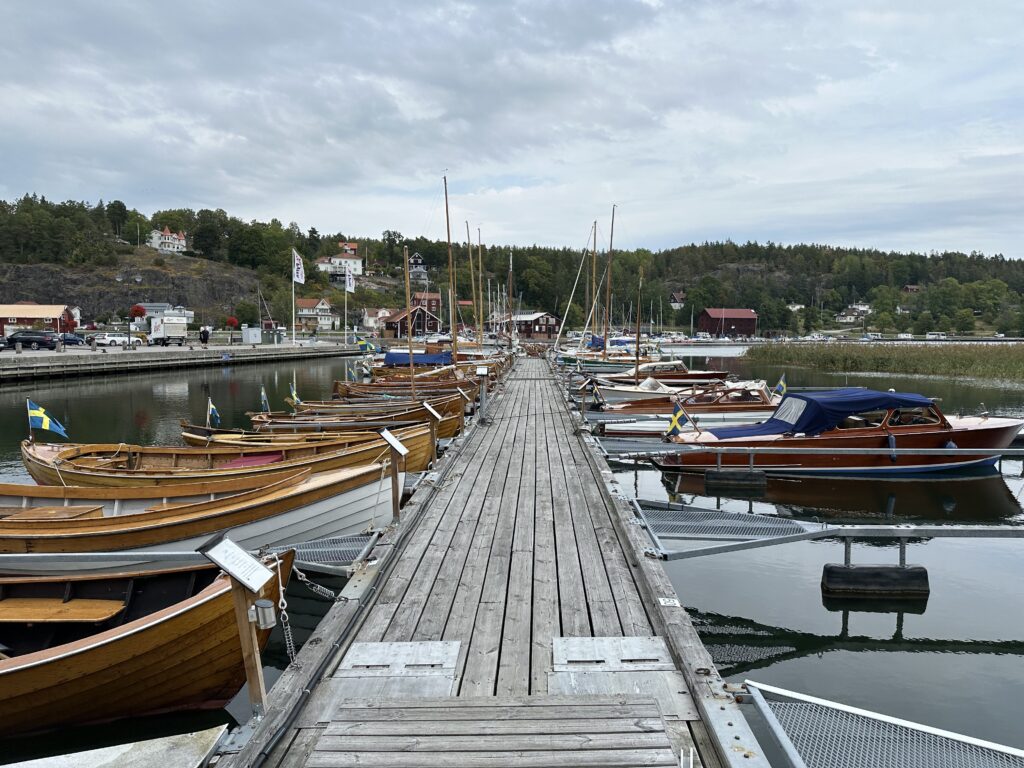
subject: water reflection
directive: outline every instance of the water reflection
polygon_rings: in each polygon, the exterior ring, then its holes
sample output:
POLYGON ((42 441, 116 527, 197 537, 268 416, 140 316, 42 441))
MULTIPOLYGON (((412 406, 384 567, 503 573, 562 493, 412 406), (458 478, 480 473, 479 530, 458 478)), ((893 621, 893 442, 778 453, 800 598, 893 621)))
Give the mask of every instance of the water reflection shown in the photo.
POLYGON ((776 514, 803 518, 814 517, 838 523, 902 520, 916 522, 998 524, 1024 523, 1021 505, 1001 473, 996 468, 980 468, 972 473, 938 478, 874 479, 839 478, 768 478, 766 487, 750 488, 728 495, 710 493, 706 490, 703 475, 680 473, 663 473, 662 480, 670 501, 701 505, 710 503, 720 508, 724 499, 744 500, 751 506, 756 502, 772 505, 776 514))

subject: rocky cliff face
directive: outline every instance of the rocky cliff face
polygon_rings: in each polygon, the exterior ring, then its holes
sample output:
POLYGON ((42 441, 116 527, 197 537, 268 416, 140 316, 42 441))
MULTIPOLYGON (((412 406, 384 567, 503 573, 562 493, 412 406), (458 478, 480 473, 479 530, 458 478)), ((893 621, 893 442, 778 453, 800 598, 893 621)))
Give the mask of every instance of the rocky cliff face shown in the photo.
POLYGON ((174 255, 158 255, 150 249, 141 249, 135 255, 121 257, 117 266, 67 266, 51 264, 22 264, 0 263, 0 303, 12 303, 23 300, 45 303, 76 305, 82 307, 84 319, 92 320, 98 314, 126 312, 131 305, 140 302, 167 302, 196 310, 197 317, 223 315, 237 302, 243 300, 255 303, 258 279, 255 272, 220 263, 174 255))

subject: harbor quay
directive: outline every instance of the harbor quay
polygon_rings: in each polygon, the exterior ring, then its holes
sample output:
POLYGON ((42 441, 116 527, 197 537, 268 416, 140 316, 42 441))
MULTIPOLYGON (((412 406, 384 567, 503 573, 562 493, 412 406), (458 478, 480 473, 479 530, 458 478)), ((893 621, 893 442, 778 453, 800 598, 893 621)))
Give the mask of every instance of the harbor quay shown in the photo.
POLYGON ((204 346, 198 343, 188 344, 181 347, 102 347, 94 350, 86 346, 66 348, 62 351, 41 350, 17 352, 5 349, 0 355, 0 383, 27 380, 142 372, 185 368, 273 362, 285 362, 291 360, 345 356, 356 356, 362 353, 357 345, 318 341, 295 344, 288 343, 264 345, 222 344, 204 346))

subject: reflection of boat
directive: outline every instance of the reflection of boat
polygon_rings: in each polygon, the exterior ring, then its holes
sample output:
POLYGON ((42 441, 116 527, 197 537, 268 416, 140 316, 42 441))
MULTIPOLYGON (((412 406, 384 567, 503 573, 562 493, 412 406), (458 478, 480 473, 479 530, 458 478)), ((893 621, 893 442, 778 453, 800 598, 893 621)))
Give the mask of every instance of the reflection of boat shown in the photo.
MULTIPOLYGON (((245 678, 229 580, 212 566, 99 576, 0 578, 0 707, 0 734, 10 736, 175 709, 223 706, 239 690, 245 678)), ((259 596, 277 603, 279 596, 277 575, 262 588, 259 596)), ((280 563, 280 583, 288 585, 293 552, 287 552, 280 563)), ((270 630, 257 631, 261 648, 269 638, 270 630)))
MULTIPOLYGON (((861 520, 865 518, 889 518, 998 524, 1020 516, 1021 507, 999 472, 992 466, 950 475, 898 479, 886 478, 802 477, 798 478, 769 477, 765 486, 758 489, 743 489, 742 499, 772 503, 797 516, 811 514, 835 520, 861 520)), ((677 495, 713 496, 705 488, 703 475, 688 473, 664 473, 663 479, 674 502, 677 495)))
MULTIPOLYGON (((22 459, 29 473, 38 482, 54 485, 125 486, 195 482, 199 480, 263 474, 288 469, 309 469, 315 473, 341 468, 365 466, 386 458, 389 450, 383 438, 340 447, 336 444, 286 445, 282 446, 177 448, 169 447, 147 447, 125 444, 92 444, 74 445, 22 442, 22 459)), ((433 458, 434 445, 430 427, 424 426, 396 430, 394 434, 410 449, 405 458, 405 471, 425 471, 433 458)))
POLYGON ((848 388, 822 392, 788 393, 770 419, 762 423, 682 433, 668 439, 680 450, 651 459, 660 468, 699 471, 720 467, 749 467, 776 474, 912 474, 995 464, 1000 450, 1009 446, 1024 422, 1018 419, 978 417, 946 417, 930 399, 921 395, 848 388), (718 455, 700 448, 741 448, 825 449, 823 453, 749 454, 742 451, 718 455), (892 449, 945 449, 993 449, 991 454, 977 455, 895 454, 892 449), (868 454, 843 453, 847 449, 874 449, 878 453, 868 454))

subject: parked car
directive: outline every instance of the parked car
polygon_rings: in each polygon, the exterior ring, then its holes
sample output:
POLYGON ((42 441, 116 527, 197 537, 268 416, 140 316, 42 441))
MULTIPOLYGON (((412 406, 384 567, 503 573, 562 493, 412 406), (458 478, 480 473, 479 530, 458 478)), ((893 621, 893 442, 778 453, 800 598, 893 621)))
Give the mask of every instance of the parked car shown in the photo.
POLYGON ((96 346, 119 346, 138 345, 142 343, 142 339, 135 337, 129 338, 128 334, 120 333, 101 333, 89 338, 95 339, 96 346))
POLYGON ((67 332, 59 334, 61 340, 65 345, 72 346, 83 345, 87 342, 82 337, 74 333, 67 332))
POLYGON ((35 350, 43 348, 52 350, 56 349, 59 338, 57 333, 53 331, 19 330, 6 337, 5 344, 6 348, 14 349, 20 341, 23 348, 35 350))

